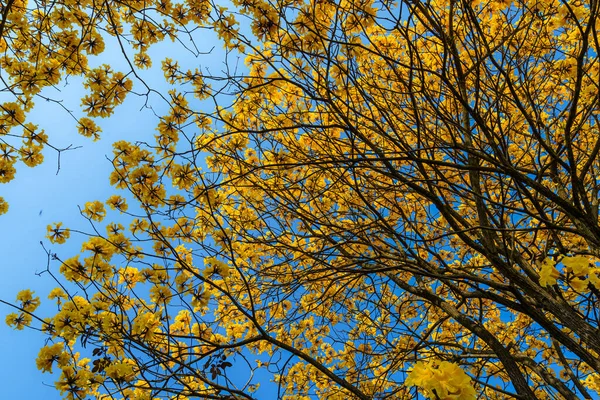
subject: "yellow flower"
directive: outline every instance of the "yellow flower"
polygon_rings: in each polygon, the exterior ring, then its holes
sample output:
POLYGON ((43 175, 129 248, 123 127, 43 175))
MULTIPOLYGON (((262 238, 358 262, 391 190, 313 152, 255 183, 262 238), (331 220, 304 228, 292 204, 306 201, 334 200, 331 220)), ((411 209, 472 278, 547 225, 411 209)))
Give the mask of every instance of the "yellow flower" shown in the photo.
POLYGON ((446 361, 441 362, 437 370, 437 381, 442 382, 445 398, 448 399, 461 400, 476 399, 476 394, 474 388, 470 385, 471 379, 458 365, 446 361))
POLYGON ((406 386, 419 386, 428 393, 434 394, 432 398, 438 398, 442 400, 472 400, 476 398, 476 393, 471 384, 471 379, 458 365, 445 361, 440 362, 434 361, 428 362, 418 362, 409 373, 404 384, 406 386))
POLYGON ((134 372, 133 365, 124 361, 119 361, 113 363, 107 367, 105 371, 107 376, 111 378, 116 381, 130 381, 134 378, 135 374, 134 372))
POLYGON ((588 279, 577 277, 570 279, 569 284, 572 288, 579 292, 581 292, 588 288, 588 279))
POLYGON ((31 313, 35 311, 40 304, 40 300, 39 297, 33 297, 34 292, 28 289, 26 289, 19 292, 17 296, 17 301, 21 301, 21 308, 26 311, 31 313))
POLYGON ((56 360, 61 367, 66 365, 68 361, 69 357, 67 353, 63 352, 63 343, 61 342, 50 346, 46 346, 41 349, 38 355, 36 362, 37 368, 43 372, 52 372, 52 365, 56 360))
POLYGON ((160 328, 161 323, 158 315, 153 313, 145 312, 140 314, 134 319, 132 329, 132 333, 135 335, 141 335, 145 340, 149 341, 153 339, 155 333, 160 331, 159 326, 160 328))
POLYGON ((14 179, 14 176, 16 171, 14 167, 14 163, 4 158, 0 158, 0 183, 6 183, 14 179))
POLYGON ((409 373, 404 384, 406 386, 415 386, 424 387, 424 385, 432 379, 433 375, 433 368, 431 363, 419 362, 414 365, 413 369, 409 373))
POLYGON ((53 299, 57 299, 57 303, 61 304, 61 299, 65 299, 68 297, 67 296, 63 290, 59 287, 52 289, 48 295, 48 299, 53 300, 53 299))
POLYGON ((114 209, 124 212, 128 209, 128 205, 123 197, 116 195, 112 195, 106 202, 106 203, 111 209, 116 210, 114 209))
POLYGON ((34 167, 42 163, 44 158, 43 154, 41 152, 43 148, 42 146, 31 145, 29 146, 24 146, 19 149, 20 159, 23 163, 29 167, 34 167))
POLYGON ((172 292, 167 286, 161 285, 155 285, 150 290, 150 298, 154 304, 164 304, 162 303, 168 304, 173 296, 172 292))
POLYGON ((207 277, 214 273, 219 275, 224 278, 228 277, 230 274, 230 267, 223 262, 213 257, 205 258, 204 263, 206 267, 203 272, 203 276, 207 277))
POLYGON ((546 287, 547 286, 556 284, 557 279, 560 275, 558 271, 555 267, 555 262, 551 259, 547 257, 542 263, 540 273, 540 278, 539 282, 542 287, 546 287))
POLYGON ((77 128, 79 133, 84 136, 93 138, 93 141, 97 141, 100 137, 99 133, 102 131, 100 127, 99 128, 91 118, 83 117, 78 120, 79 123, 77 128))
POLYGON ((0 118, 5 121, 11 126, 16 126, 22 124, 25 120, 25 114, 21 106, 15 102, 8 102, 6 103, 0 104, 0 118))
POLYGON ((143 69, 150 68, 152 65, 152 61, 148 54, 146 53, 138 53, 134 55, 134 64, 139 68, 143 69))
POLYGON ((23 313, 12 313, 6 316, 5 323, 6 321, 7 325, 15 329, 19 330, 23 330, 23 328, 31 323, 32 319, 31 315, 23 313))
POLYGON ((106 214, 104 206, 100 201, 94 201, 92 202, 87 202, 82 212, 87 217, 98 222, 102 221, 106 214))
POLYGON ((60 222, 53 225, 47 225, 47 230, 48 234, 46 236, 50 241, 52 243, 61 244, 65 243, 70 236, 70 230, 66 228, 61 228, 62 223, 60 222))
POLYGON ((125 283, 132 288, 137 283, 143 280, 143 276, 139 272, 138 268, 128 266, 123 268, 118 271, 119 275, 119 284, 125 283))
POLYGON ((0 215, 1 215, 7 212, 9 207, 7 202, 3 199, 5 198, 0 197, 0 215))
POLYGON ((576 276, 580 276, 587 275, 590 269, 589 266, 590 262, 588 258, 584 256, 565 256, 561 261, 568 271, 572 271, 576 276))

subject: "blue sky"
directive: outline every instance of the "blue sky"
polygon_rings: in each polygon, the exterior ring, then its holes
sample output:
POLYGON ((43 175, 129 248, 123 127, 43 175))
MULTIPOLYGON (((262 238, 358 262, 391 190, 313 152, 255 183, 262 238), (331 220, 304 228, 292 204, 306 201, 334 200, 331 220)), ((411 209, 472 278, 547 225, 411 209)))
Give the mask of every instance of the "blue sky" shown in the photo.
MULTIPOLYGON (((29 119, 45 130, 54 146, 61 148, 71 145, 77 149, 63 152, 60 159, 61 169, 57 175, 58 153, 46 148, 44 164, 32 169, 18 163, 15 181, 0 186, 0 194, 9 204, 9 213, 0 216, 0 230, 3 238, 0 243, 2 278, 0 282, 0 300, 13 301, 20 290, 28 288, 34 290, 42 299, 41 315, 52 315, 52 306, 46 299, 47 293, 56 286, 49 274, 35 275, 46 269, 47 256, 40 242, 64 259, 79 253, 82 239, 75 236, 64 245, 52 245, 45 238, 47 225, 61 220, 69 228, 90 228, 79 212, 78 207, 88 201, 97 200, 104 201, 116 191, 107 181, 113 165, 105 158, 112 156, 112 143, 119 140, 152 142, 157 121, 151 110, 141 109, 146 99, 131 95, 110 119, 97 121, 102 128, 102 140, 95 142, 78 135, 73 119, 56 104, 38 101, 29 119)), ((3 361, 0 365, 0 397, 19 399, 61 399, 59 393, 52 387, 55 377, 38 371, 35 364, 36 355, 44 344, 45 336, 34 330, 15 331, 4 324, 4 316, 12 311, 8 306, 0 305, 0 355, 3 361)), ((167 55, 187 67, 209 67, 216 73, 221 70, 224 54, 213 32, 201 31, 201 40, 195 39, 200 51, 207 51, 214 47, 213 53, 197 58, 168 41, 152 49, 154 68, 141 74, 150 87, 157 88, 164 82, 159 62, 167 55)), ((59 85, 60 91, 42 93, 57 99, 63 99, 66 107, 79 113, 79 105, 83 90, 80 80, 69 78, 69 86, 59 85)), ((90 62, 97 64, 107 63, 117 70, 126 70, 122 55, 108 50, 106 54, 90 62)), ((158 114, 164 105, 150 99, 158 114)), ((57 263, 50 263, 52 269, 57 270, 57 263)))

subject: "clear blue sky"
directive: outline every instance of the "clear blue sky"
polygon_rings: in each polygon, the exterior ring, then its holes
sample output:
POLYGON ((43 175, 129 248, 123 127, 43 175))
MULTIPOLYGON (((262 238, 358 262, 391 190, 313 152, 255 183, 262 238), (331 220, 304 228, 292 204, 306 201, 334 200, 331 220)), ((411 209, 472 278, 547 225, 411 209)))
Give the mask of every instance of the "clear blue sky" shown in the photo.
MULTIPOLYGON (((145 99, 131 95, 110 119, 98 121, 103 130, 101 141, 95 143, 77 134, 74 120, 57 105, 38 101, 30 119, 46 131, 52 144, 58 147, 83 146, 79 149, 63 152, 61 156, 61 169, 57 176, 57 153, 49 148, 45 153, 45 163, 32 169, 19 164, 14 182, 0 185, 0 194, 9 204, 9 213, 0 216, 0 231, 2 235, 0 242, 0 267, 3 275, 0 281, 0 299, 13 302, 19 290, 27 288, 34 290, 42 299, 42 306, 39 310, 42 315, 52 315, 51 303, 44 301, 48 292, 56 286, 48 274, 36 275, 47 267, 47 256, 39 241, 63 258, 68 258, 80 252, 81 239, 76 237, 63 245, 51 245, 45 238, 47 224, 61 221, 68 227, 89 227, 77 209, 91 199, 103 201, 116 191, 107 183, 112 166, 105 156, 112 156, 112 143, 117 140, 142 140, 152 143, 157 120, 150 110, 140 111, 145 99)), ((0 399, 61 399, 60 395, 52 386, 56 377, 38 372, 35 363, 36 355, 44 344, 44 335, 32 330, 14 331, 5 325, 4 318, 12 309, 0 304, 0 384, 0 399)), ((201 56, 197 59, 169 41, 154 48, 154 66, 150 72, 144 74, 145 81, 153 88, 159 88, 163 80, 159 62, 166 56, 180 60, 184 66, 209 67, 216 73, 222 69, 223 53, 212 32, 201 31, 196 43, 200 51, 208 51, 214 46, 213 54, 201 56)), ((44 92, 44 94, 65 100, 65 105, 72 110, 79 110, 80 97, 84 93, 79 80, 71 78, 68 86, 59 85, 61 93, 44 92)), ((118 70, 126 70, 121 55, 110 50, 108 45, 107 53, 94 60, 94 64, 108 63, 118 70)), ((164 104, 153 103, 164 109, 164 104)), ((57 263, 50 265, 57 270, 57 263)))

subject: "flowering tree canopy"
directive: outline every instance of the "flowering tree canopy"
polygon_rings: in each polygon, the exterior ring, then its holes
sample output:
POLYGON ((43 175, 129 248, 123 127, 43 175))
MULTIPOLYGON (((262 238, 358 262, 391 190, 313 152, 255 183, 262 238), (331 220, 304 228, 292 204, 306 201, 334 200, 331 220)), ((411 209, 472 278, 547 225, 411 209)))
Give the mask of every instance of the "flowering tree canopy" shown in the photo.
MULTIPOLYGON (((24 118, 35 90, 71 74, 83 74, 88 95, 81 101, 88 116, 78 120, 84 135, 98 133, 90 118, 109 116, 130 89, 135 71, 152 63, 147 48, 159 40, 195 34, 197 28, 214 28, 228 53, 222 77, 182 68, 176 58, 159 60, 170 91, 163 93, 170 110, 158 119, 156 135, 145 143, 115 142, 111 179, 116 195, 84 204, 81 214, 93 224, 78 255, 49 251, 48 272, 59 284, 48 296, 59 307, 54 315, 35 314, 40 301, 29 289, 18 294, 18 311, 6 317, 9 325, 39 327, 47 339, 36 363, 42 371, 58 371, 56 387, 66 399, 311 398, 336 399, 413 399, 418 392, 432 399, 592 399, 600 394, 600 345, 598 305, 600 293, 599 156, 600 2, 572 0, 444 0, 391 2, 386 0, 234 0, 229 9, 208 0, 120 2, 43 2, 18 18, 20 2, 3 9, 3 64, 17 100, 3 105, 5 129, 24 129, 25 149, 41 145, 29 132, 24 118), (129 73, 85 66, 85 53, 101 53, 103 37, 113 35, 137 48, 129 73), (33 54, 41 48, 52 53, 30 78, 33 54)), ((84 233, 56 224, 48 227, 48 240, 59 245, 84 233)))

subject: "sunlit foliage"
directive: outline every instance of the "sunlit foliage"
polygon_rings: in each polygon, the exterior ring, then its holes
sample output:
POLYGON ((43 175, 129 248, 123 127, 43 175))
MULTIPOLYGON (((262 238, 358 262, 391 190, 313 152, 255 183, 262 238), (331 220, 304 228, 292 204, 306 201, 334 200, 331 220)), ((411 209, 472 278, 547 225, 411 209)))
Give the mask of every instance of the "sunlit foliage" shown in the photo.
MULTIPOLYGON (((599 2, 571 1, 468 1, 390 2, 382 0, 234 1, 231 10, 205 1, 162 2, 104 3, 96 13, 108 20, 107 34, 129 29, 139 52, 134 61, 138 69, 151 65, 145 48, 163 35, 176 35, 171 25, 161 28, 140 16, 142 8, 155 10, 182 24, 214 27, 227 50, 244 58, 246 67, 225 63, 222 89, 214 90, 200 70, 184 70, 174 58, 160 60, 165 79, 174 88, 165 95, 171 108, 158 122, 154 142, 143 143, 115 142, 111 183, 120 194, 85 204, 80 210, 95 228, 76 255, 51 251, 48 272, 62 285, 49 296, 57 305, 57 313, 37 322, 48 340, 37 361, 40 370, 61 370, 56 386, 66 399, 154 398, 413 399, 417 392, 432 399, 574 399, 600 396, 600 345, 598 305, 600 293, 599 156, 599 2)), ((108 116, 122 93, 101 104, 96 101, 108 83, 125 78, 105 66, 85 72, 90 96, 83 102, 89 117, 108 116)), ((26 290, 6 322, 19 329, 31 324, 39 300, 26 290)), ((76 232, 58 224, 48 227, 48 240, 58 244, 74 238, 76 232)), ((14 105, 14 120, 26 111, 14 105)))

